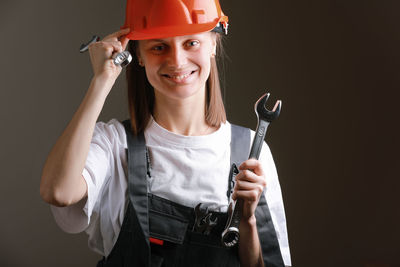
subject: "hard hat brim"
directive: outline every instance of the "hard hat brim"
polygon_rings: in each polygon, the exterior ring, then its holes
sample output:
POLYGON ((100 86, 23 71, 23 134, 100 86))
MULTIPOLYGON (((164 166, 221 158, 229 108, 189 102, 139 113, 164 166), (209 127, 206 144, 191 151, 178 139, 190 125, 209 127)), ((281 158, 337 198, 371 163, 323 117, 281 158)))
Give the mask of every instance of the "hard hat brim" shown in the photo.
MULTIPOLYGON (((180 36, 191 35, 210 31, 215 28, 218 24, 220 20, 210 23, 198 24, 192 24, 175 26, 171 26, 159 27, 155 28, 153 27, 147 30, 143 30, 137 31, 133 30, 126 35, 127 38, 131 40, 139 40, 154 39, 167 38, 176 36, 180 36)), ((126 28, 125 26, 122 28, 126 28)))

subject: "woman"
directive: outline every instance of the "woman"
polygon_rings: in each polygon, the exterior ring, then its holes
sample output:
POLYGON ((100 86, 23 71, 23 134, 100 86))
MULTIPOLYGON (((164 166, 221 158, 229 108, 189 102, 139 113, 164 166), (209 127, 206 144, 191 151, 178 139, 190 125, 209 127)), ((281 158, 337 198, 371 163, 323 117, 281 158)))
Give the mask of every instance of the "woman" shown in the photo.
POLYGON ((227 18, 222 12, 217 1, 128 0, 125 28, 106 37, 89 47, 94 75, 84 100, 50 153, 43 169, 40 194, 51 206, 58 225, 67 232, 87 232, 89 236, 89 247, 104 256, 97 266, 192 266, 277 266, 290 265, 290 260, 282 198, 273 160, 265 143, 259 160, 246 160, 251 131, 241 129, 249 135, 240 139, 235 127, 227 122, 221 96, 215 57, 219 50, 221 36, 218 32, 227 32, 227 18), (127 67, 127 73, 130 119, 122 123, 114 119, 106 123, 96 122, 105 100, 122 68, 113 64, 112 56, 128 48, 135 61, 127 67), (230 197, 244 201, 240 226, 239 247, 223 248, 219 240, 227 219, 226 213, 230 197), (240 154, 241 159, 235 185, 230 191, 230 168, 233 158, 240 154), (270 215, 265 198, 270 208, 270 215))

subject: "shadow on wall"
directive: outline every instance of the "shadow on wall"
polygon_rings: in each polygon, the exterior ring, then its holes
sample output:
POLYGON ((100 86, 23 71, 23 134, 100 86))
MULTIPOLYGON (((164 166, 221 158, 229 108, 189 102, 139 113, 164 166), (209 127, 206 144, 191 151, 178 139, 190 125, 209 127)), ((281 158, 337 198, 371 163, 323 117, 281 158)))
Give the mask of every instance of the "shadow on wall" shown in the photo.
POLYGON ((373 262, 367 262, 363 263, 362 267, 399 267, 400 265, 396 265, 388 264, 380 262, 375 261, 373 262))

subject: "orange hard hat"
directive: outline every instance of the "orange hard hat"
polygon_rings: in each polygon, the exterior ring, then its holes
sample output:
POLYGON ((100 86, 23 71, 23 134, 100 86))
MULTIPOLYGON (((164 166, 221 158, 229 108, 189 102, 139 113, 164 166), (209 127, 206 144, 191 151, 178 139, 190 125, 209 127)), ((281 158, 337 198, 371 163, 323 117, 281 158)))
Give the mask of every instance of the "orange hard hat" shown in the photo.
POLYGON ((227 33, 228 21, 228 17, 223 14, 218 0, 127 0, 125 25, 121 28, 130 28, 131 31, 127 34, 127 38, 133 40, 137 40, 161 38, 194 34, 213 30, 221 32, 227 33))

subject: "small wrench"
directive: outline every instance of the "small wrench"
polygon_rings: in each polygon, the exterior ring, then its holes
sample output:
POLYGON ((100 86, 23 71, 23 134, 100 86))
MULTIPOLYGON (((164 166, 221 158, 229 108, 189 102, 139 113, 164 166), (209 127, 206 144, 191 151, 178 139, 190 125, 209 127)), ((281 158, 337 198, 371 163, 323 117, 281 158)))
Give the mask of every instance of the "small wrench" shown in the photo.
MULTIPOLYGON (((127 51, 123 51, 123 52, 118 53, 114 56, 113 57, 113 61, 116 66, 126 67, 132 60, 132 58, 131 54, 127 51)), ((86 44, 82 44, 80 48, 80 53, 86 52, 89 48, 89 45, 96 42, 100 40, 100 37, 95 35, 94 35, 90 41, 86 44)))
MULTIPOLYGON (((267 129, 270 123, 278 117, 280 113, 282 102, 279 100, 276 102, 274 108, 270 112, 265 106, 270 94, 266 93, 261 97, 258 100, 255 104, 254 108, 258 119, 258 122, 251 148, 249 156, 249 159, 253 158, 258 159, 260 154, 263 143, 267 129)), ((230 203, 228 209, 229 215, 225 229, 222 234, 222 242, 225 247, 232 247, 238 243, 239 239, 239 227, 243 205, 243 200, 239 199, 234 201, 235 200, 230 199, 230 203)))

